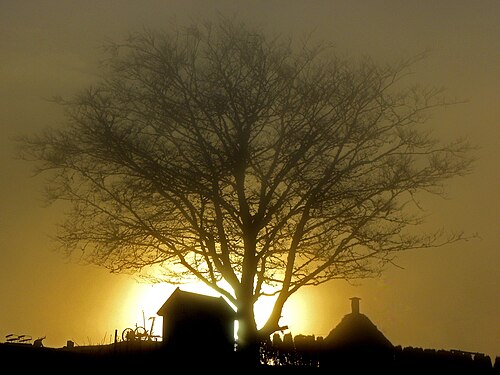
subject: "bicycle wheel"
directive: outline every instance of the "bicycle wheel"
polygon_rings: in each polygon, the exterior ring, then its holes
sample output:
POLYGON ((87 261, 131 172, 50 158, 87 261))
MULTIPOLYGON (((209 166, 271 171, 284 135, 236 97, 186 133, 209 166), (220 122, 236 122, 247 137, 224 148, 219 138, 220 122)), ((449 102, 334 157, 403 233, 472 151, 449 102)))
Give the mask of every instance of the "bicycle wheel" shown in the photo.
POLYGON ((131 328, 126 328, 122 333, 122 340, 125 341, 131 341, 135 338, 135 334, 133 329, 131 328))
POLYGON ((135 333, 135 337, 139 339, 140 340, 145 340, 148 338, 148 334, 145 328, 140 326, 136 328, 134 332, 135 333))

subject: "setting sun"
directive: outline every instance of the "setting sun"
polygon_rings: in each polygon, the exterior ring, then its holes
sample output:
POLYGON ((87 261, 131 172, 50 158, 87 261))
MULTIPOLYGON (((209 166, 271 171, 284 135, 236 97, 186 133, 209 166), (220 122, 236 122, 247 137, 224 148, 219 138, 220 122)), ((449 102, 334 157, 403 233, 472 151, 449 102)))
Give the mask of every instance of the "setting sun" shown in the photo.
POLYGON ((360 322, 367 316, 394 346, 387 368, 422 369, 438 359, 454 358, 500 369, 500 299, 493 297, 499 285, 498 212, 500 113, 497 84, 500 1, 363 1, 289 1, 199 0, 78 2, 0 0, 1 47, 0 92, 0 266, 0 373, 28 373, 47 366, 53 373, 73 371, 96 373, 144 372, 149 368, 179 369, 185 373, 256 372, 243 359, 287 373, 290 366, 322 367, 316 375, 343 372, 324 363, 341 357, 351 368, 374 363, 360 354, 350 363, 334 333, 341 322, 360 322), (312 341, 318 345, 305 356, 299 350, 312 341))
MULTIPOLYGON (((161 317, 156 314, 158 310, 178 286, 167 284, 142 284, 138 284, 134 289, 130 290, 124 302, 123 309, 126 313, 123 314, 122 323, 126 325, 118 332, 119 337, 125 328, 135 328, 142 325, 149 333, 153 324, 153 335, 161 337, 162 325, 161 317)), ((265 323, 274 305, 275 298, 271 297, 262 297, 255 305, 255 313, 256 323, 258 328, 262 327, 265 323)), ((181 285, 179 288, 186 291, 213 296, 220 296, 206 285, 200 282, 191 284, 181 285)), ((295 302, 292 310, 295 316, 290 316, 294 321, 298 320, 301 309, 299 304, 295 302)), ((290 322, 285 315, 280 322, 280 324, 290 326, 290 322)))

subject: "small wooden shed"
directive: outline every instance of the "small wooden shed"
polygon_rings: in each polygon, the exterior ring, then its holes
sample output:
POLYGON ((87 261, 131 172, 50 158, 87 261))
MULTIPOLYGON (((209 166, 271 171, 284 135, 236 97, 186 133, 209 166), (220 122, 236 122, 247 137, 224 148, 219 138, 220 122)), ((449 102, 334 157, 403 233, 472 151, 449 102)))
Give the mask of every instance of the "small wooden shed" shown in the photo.
POLYGON ((234 322, 236 318, 236 314, 232 307, 221 297, 216 297, 184 291, 177 288, 156 313, 163 318, 163 325, 162 334, 164 343, 170 350, 174 350, 180 353, 188 352, 207 353, 212 353, 216 352, 222 354, 234 351, 234 322))

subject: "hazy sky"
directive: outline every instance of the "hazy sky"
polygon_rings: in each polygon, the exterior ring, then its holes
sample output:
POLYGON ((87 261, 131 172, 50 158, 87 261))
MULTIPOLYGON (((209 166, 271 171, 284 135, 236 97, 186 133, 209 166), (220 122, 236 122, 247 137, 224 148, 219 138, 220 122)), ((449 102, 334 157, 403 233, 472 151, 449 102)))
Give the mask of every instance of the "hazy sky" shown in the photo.
POLYGON ((293 297, 285 308, 281 323, 289 325, 293 334, 326 335, 350 309, 348 298, 355 295, 362 298, 361 309, 395 345, 464 350, 500 355, 499 161, 498 152, 500 128, 499 78, 500 2, 492 0, 406 1, 401 0, 329 1, 150 1, 146 0, 112 1, 46 1, 0 0, 0 343, 8 333, 46 336, 45 345, 58 347, 73 339, 79 345, 108 341, 113 332, 142 321, 142 309, 149 317, 163 303, 172 289, 138 284, 132 276, 110 274, 106 270, 67 262, 55 252, 50 237, 62 215, 57 206, 45 207, 42 200, 43 179, 30 177, 32 165, 15 159, 14 137, 19 134, 37 132, 50 125, 58 125, 63 119, 60 108, 45 100, 55 95, 69 95, 97 80, 100 46, 108 39, 119 40, 129 32, 146 27, 160 29, 175 22, 182 24, 213 17, 219 13, 240 19, 271 32, 300 37, 311 32, 314 38, 333 43, 340 54, 354 56, 370 55, 382 63, 430 49, 431 55, 415 68, 415 81, 445 87, 449 96, 467 100, 462 104, 437 111, 429 123, 441 138, 463 135, 479 148, 474 173, 447 184, 448 200, 425 199, 429 226, 479 233, 479 239, 445 247, 402 254, 396 263, 403 268, 390 267, 380 278, 360 281, 353 285, 341 280, 305 290, 293 297))

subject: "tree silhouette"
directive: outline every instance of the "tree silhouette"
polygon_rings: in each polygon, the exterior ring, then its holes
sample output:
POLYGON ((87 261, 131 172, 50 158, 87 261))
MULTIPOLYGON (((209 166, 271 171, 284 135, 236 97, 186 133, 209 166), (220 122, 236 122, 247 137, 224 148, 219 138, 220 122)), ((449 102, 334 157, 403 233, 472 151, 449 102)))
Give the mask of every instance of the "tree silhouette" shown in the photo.
POLYGON ((463 238, 463 234, 423 233, 414 228, 423 221, 416 194, 423 191, 441 194, 444 180, 471 172, 470 146, 463 139, 445 144, 433 138, 424 126, 429 109, 447 105, 438 89, 403 86, 403 79, 420 56, 384 66, 367 58, 358 60, 337 57, 328 46, 269 36, 236 22, 225 20, 165 32, 145 31, 131 35, 122 42, 109 44, 100 83, 71 98, 58 100, 67 113, 66 125, 22 138, 23 158, 35 161, 39 171, 49 172, 48 199, 67 201, 73 206, 57 235, 65 254, 82 253, 87 260, 116 272, 145 272, 157 281, 179 283, 191 277, 204 282, 232 302, 238 310, 240 344, 245 346, 278 330, 282 308, 289 297, 304 286, 317 285, 333 279, 349 279, 374 276, 401 250, 440 246, 463 238), (257 330, 253 309, 256 300, 269 294, 277 299, 265 325, 257 330))

